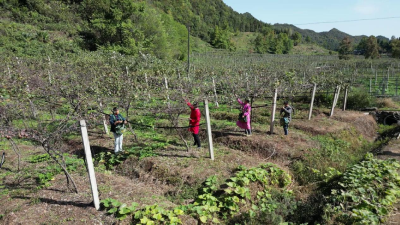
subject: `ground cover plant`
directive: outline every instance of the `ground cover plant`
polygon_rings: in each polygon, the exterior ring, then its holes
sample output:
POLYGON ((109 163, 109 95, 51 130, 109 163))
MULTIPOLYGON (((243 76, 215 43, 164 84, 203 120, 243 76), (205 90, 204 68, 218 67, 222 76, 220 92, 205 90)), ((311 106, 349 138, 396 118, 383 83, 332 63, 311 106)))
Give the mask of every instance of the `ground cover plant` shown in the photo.
POLYGON ((374 158, 372 154, 367 154, 364 160, 343 173, 334 174, 334 178, 330 184, 330 193, 327 197, 327 202, 324 208, 324 223, 329 224, 343 223, 344 224, 379 224, 384 222, 386 218, 400 194, 400 179, 397 171, 400 166, 399 162, 395 159, 387 160, 379 160, 374 158))

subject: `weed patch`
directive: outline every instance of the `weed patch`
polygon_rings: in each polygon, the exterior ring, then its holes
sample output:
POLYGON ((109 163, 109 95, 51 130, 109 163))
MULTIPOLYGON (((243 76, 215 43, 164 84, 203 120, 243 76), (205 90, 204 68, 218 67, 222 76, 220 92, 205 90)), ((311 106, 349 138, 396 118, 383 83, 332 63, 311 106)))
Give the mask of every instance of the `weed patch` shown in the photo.
POLYGON ((383 223, 386 217, 390 212, 394 204, 400 196, 400 177, 398 173, 400 165, 396 159, 382 160, 374 159, 372 154, 367 154, 365 160, 347 170, 336 179, 332 181, 326 191, 330 193, 327 199, 327 204, 325 205, 323 218, 324 224, 376 224, 383 223))

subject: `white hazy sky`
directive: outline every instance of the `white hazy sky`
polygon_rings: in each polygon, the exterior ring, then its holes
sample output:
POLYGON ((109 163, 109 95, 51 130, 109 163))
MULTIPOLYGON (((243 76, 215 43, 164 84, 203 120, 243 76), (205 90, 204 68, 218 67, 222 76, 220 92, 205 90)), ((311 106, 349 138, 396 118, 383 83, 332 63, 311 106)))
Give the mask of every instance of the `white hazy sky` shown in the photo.
POLYGON ((326 31, 336 28, 351 35, 382 35, 389 38, 393 35, 400 38, 400 0, 305 0, 288 0, 284 1, 272 0, 222 0, 234 10, 240 13, 250 12, 256 18, 262 21, 270 24, 281 23, 293 24, 300 28, 313 30, 317 32, 326 31), (365 21, 327 23, 303 25, 300 24, 323 22, 341 21, 345 20, 363 20, 365 21), (388 17, 398 17, 390 19, 368 20, 363 19, 387 18, 388 17))

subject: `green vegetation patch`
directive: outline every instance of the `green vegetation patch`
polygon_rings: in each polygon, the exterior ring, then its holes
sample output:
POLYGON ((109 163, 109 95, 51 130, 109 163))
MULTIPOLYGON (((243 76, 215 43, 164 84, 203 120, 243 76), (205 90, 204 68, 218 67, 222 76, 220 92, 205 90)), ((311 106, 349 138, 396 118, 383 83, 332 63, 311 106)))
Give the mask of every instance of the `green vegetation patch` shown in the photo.
POLYGON ((324 214, 323 219, 325 223, 356 224, 379 224, 385 221, 385 218, 393 208, 393 204, 397 202, 400 195, 400 177, 398 172, 400 168, 400 165, 396 159, 383 160, 375 159, 372 154, 367 154, 365 160, 350 168, 338 177, 332 180, 329 186, 334 188, 331 189, 330 194, 327 199, 327 203, 324 208, 324 214))
POLYGON ((226 221, 243 223, 252 222, 270 223, 277 224, 284 221, 284 218, 293 212, 296 207, 296 203, 293 192, 287 189, 288 185, 291 184, 291 176, 273 164, 267 163, 254 168, 248 169, 242 166, 238 167, 236 174, 218 188, 216 176, 212 176, 205 181, 199 191, 200 195, 196 197, 193 204, 178 206, 170 210, 166 210, 156 205, 147 206, 135 212, 137 204, 133 202, 130 207, 113 199, 106 199, 101 201, 103 207, 109 214, 113 214, 120 219, 125 219, 128 215, 132 215, 133 221, 138 224, 182 224, 181 219, 183 215, 190 215, 201 223, 220 223, 221 220, 226 221))
POLYGON ((358 162, 366 152, 370 150, 371 147, 362 136, 357 134, 355 130, 351 129, 349 130, 345 130, 338 134, 321 135, 313 137, 319 144, 319 146, 308 150, 301 159, 293 162, 291 168, 295 176, 296 180, 302 184, 305 184, 322 180, 324 173, 328 172, 330 167, 334 168, 340 171, 344 171, 348 167, 358 162))

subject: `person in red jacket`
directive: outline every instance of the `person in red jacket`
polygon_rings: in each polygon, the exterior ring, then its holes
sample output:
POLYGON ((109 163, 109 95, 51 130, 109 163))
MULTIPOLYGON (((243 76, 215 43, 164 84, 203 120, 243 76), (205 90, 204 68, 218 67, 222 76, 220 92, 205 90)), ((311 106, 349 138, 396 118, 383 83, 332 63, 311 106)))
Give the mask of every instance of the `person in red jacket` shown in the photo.
POLYGON ((201 115, 200 110, 198 107, 198 103, 193 103, 193 105, 187 100, 185 99, 187 105, 190 107, 191 111, 190 117, 189 120, 189 131, 193 134, 194 140, 194 145, 197 145, 198 149, 199 147, 200 149, 201 145, 198 133, 199 133, 199 128, 201 115))

